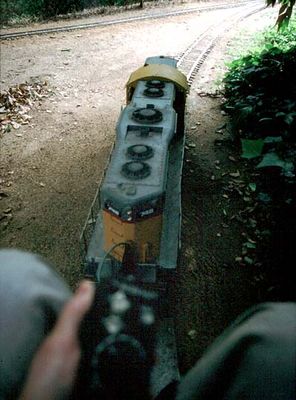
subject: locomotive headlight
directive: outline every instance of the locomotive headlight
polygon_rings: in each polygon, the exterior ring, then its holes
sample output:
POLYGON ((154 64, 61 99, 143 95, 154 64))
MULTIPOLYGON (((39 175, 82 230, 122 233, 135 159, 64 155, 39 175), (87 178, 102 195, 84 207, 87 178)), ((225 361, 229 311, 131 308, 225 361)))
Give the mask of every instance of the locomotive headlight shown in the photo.
POLYGON ((128 221, 131 221, 132 220, 132 216, 133 212, 131 208, 129 207, 127 208, 125 208, 122 212, 122 217, 128 221))

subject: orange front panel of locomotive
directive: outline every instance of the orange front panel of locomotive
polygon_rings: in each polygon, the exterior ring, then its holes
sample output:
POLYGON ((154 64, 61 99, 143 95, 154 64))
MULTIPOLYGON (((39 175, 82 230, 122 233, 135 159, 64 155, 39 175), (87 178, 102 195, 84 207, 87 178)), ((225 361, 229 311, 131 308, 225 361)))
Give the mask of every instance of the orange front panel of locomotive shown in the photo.
MULTIPOLYGON (((147 263, 155 261, 159 256, 162 225, 162 215, 152 216, 139 221, 131 222, 124 221, 107 211, 103 210, 103 221, 104 243, 104 251, 108 252, 113 245, 125 242, 133 242, 137 252, 137 259, 138 263, 147 263)), ((121 262, 124 254, 124 246, 118 246, 112 251, 111 255, 117 260, 121 262)))

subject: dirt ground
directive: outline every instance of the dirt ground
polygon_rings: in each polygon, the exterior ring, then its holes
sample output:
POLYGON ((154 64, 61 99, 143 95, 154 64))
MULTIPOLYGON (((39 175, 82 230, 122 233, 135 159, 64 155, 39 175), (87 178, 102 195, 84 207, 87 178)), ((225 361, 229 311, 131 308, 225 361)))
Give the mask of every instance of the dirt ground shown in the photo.
MULTIPOLYGON (((0 137, 0 191, 5 194, 0 201, 0 212, 11 209, 9 223, 0 223, 1 246, 19 248, 39 253, 53 264, 73 288, 82 275, 79 251, 79 236, 105 166, 113 142, 116 122, 125 97, 124 86, 131 72, 140 66, 148 56, 162 54, 173 56, 181 52, 209 25, 226 16, 230 17, 236 10, 222 10, 206 13, 188 15, 60 34, 19 39, 1 43, 1 88, 6 89, 16 84, 32 80, 47 81, 52 92, 34 108, 31 123, 0 137)), ((274 23, 276 11, 268 9, 247 19, 224 37, 201 69, 188 98, 187 119, 187 141, 183 183, 183 209, 182 252, 174 292, 174 304, 181 370, 189 368, 218 333, 235 317, 248 306, 262 300, 254 283, 254 273, 247 268, 239 266, 234 259, 241 254, 243 227, 231 218, 242 206, 240 198, 225 198, 222 191, 229 179, 229 173, 234 173, 241 167, 236 162, 238 155, 217 139, 227 139, 226 130, 217 134, 228 121, 220 110, 221 99, 210 96, 217 89, 216 84, 225 70, 225 60, 230 58, 229 51, 241 46, 231 40, 240 36, 247 43, 250 34, 274 23)))

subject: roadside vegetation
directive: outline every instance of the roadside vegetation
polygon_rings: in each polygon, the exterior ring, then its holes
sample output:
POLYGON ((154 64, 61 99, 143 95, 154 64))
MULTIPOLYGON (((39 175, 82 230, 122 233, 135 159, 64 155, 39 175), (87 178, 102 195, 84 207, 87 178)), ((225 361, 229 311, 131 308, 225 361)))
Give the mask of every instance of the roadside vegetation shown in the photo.
POLYGON ((110 6, 126 6, 136 4, 143 8, 143 0, 61 0, 13 0, 15 1, 7 0, 0 0, 1 8, 1 24, 29 23, 35 21, 47 20, 59 16, 64 16, 70 13, 71 17, 75 17, 75 13, 79 13, 83 11, 93 9, 93 11, 102 12, 102 8, 110 6))
POLYGON ((254 243, 250 242, 244 250, 242 261, 259 267, 268 282, 269 289, 277 298, 293 298, 292 277, 292 266, 295 262, 296 212, 296 135, 296 78, 295 74, 296 64, 296 19, 292 19, 288 27, 277 32, 273 29, 265 32, 259 46, 248 54, 232 61, 224 79, 225 91, 224 89, 225 101, 222 108, 231 116, 232 135, 243 159, 248 187, 248 195, 245 201, 250 201, 253 217, 248 219, 248 213, 242 216, 242 221, 256 239, 254 243))
MULTIPOLYGON (((0 0, 0 15, 1 25, 6 24, 21 24, 50 19, 59 16, 64 16, 67 14, 72 13, 74 18, 76 12, 80 13, 84 10, 91 10, 94 12, 103 13, 105 7, 116 6, 122 6, 139 5, 140 8, 143 8, 144 0, 12 0, 0 0)), ((279 2, 281 5, 277 21, 279 28, 288 24, 290 18, 295 4, 295 0, 264 0, 267 6, 274 6, 279 2)), ((157 2, 159 0, 149 0, 157 2)), ((202 0, 206 2, 211 0, 202 0)))

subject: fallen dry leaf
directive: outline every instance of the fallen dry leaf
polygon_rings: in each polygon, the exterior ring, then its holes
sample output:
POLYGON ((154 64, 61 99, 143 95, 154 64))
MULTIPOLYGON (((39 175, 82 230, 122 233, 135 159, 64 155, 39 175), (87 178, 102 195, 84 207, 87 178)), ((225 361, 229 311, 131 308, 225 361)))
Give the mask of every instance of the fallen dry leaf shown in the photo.
POLYGON ((229 173, 229 177, 230 176, 234 178, 240 177, 240 172, 239 171, 235 171, 237 172, 229 173))
POLYGON ((196 338, 197 334, 196 330, 190 330, 188 333, 188 335, 192 340, 196 338))
POLYGON ((36 82, 32 83, 25 83, 14 86, 5 91, 0 91, 0 133, 10 132, 12 126, 15 129, 19 129, 21 125, 28 124, 28 120, 33 118, 27 114, 38 100, 38 104, 42 98, 47 96, 46 94, 48 91, 46 82, 36 82))

